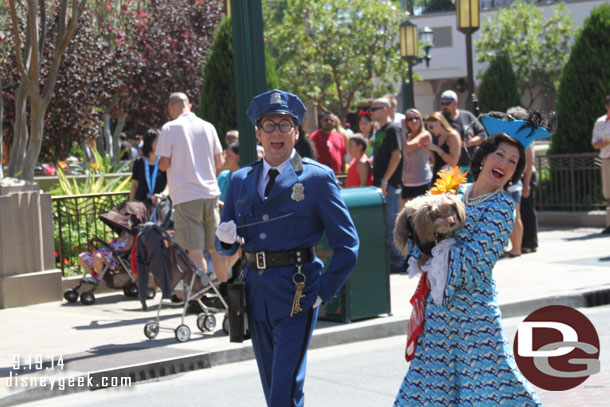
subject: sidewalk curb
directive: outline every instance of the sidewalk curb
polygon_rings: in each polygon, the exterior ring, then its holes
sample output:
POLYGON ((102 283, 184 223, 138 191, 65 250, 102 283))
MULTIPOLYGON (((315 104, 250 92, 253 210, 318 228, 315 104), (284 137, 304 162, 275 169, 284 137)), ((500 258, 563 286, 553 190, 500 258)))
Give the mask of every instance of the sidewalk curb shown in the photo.
MULTIPOLYGON (((51 391, 41 387, 15 392, 9 390, 3 391, 9 395, 0 399, 0 406, 12 406, 58 396, 102 388, 101 377, 114 378, 130 377, 132 383, 208 368, 219 365, 254 359, 252 348, 250 344, 240 347, 209 352, 200 352, 190 355, 133 364, 91 372, 74 372, 73 377, 92 376, 93 386, 80 386, 61 391, 57 389, 51 391)), ((408 317, 378 317, 373 319, 315 331, 309 349, 314 349, 405 334, 407 329, 408 317)), ((503 318, 508 318, 527 315, 535 310, 548 305, 562 305, 575 308, 600 306, 610 303, 610 285, 602 287, 572 291, 557 295, 508 303, 500 305, 503 318)))

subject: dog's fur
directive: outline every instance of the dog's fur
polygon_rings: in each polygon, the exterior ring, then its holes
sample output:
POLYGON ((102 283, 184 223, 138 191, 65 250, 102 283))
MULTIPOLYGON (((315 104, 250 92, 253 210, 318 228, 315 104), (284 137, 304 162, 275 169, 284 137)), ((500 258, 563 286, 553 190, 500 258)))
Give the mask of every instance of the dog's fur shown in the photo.
MULTIPOLYGON (((454 195, 448 194, 423 195, 407 202, 397 218, 393 234, 395 246, 403 255, 407 255, 408 241, 415 234, 420 245, 426 245, 433 246, 436 242, 450 237, 456 229, 465 226, 465 208, 463 202, 454 195)), ((420 267, 429 258, 423 251, 419 259, 420 267)))

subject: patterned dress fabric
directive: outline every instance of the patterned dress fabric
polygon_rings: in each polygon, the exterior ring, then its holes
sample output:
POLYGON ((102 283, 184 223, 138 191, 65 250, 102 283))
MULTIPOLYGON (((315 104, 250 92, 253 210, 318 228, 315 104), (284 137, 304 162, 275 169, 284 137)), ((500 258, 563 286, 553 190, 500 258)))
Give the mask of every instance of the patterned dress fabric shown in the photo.
MULTIPOLYGON (((94 257, 96 253, 102 255, 106 263, 110 262, 110 266, 113 270, 116 266, 116 262, 112 254, 112 250, 105 246, 104 246, 95 252, 85 252, 81 257, 85 262, 92 269, 94 269, 94 257)), ((122 235, 108 243, 113 249, 117 251, 121 251, 126 249, 129 242, 126 232, 122 235)))
POLYGON ((424 328, 418 339, 415 355, 398 393, 394 406, 512 406, 517 407, 542 406, 529 383, 518 370, 508 341, 501 327, 501 315, 497 299, 496 283, 492 275, 492 269, 508 240, 514 220, 515 206, 511 198, 502 192, 474 206, 466 206, 466 226, 456 231, 456 245, 450 250, 448 277, 443 305, 435 305, 430 296, 426 302, 424 328))

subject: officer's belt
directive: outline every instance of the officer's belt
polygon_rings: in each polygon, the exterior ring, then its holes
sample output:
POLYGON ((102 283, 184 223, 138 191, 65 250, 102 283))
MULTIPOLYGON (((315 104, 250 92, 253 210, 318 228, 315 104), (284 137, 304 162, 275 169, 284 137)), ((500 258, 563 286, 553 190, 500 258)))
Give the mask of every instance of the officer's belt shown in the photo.
POLYGON ((289 251, 277 252, 257 252, 255 253, 245 252, 246 263, 252 267, 261 270, 271 267, 288 266, 292 266, 312 261, 315 257, 315 250, 312 246, 311 248, 299 249, 289 251))

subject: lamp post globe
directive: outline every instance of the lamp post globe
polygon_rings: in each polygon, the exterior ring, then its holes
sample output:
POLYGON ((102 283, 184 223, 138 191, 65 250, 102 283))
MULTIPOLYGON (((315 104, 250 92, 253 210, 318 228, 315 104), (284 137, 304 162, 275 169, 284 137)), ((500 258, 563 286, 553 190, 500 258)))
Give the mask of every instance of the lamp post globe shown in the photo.
POLYGON ((430 49, 433 45, 434 37, 434 31, 429 26, 425 26, 422 30, 419 31, 419 39, 424 45, 424 53, 425 51, 424 59, 426 63, 426 67, 428 68, 431 57, 429 53, 430 49))

